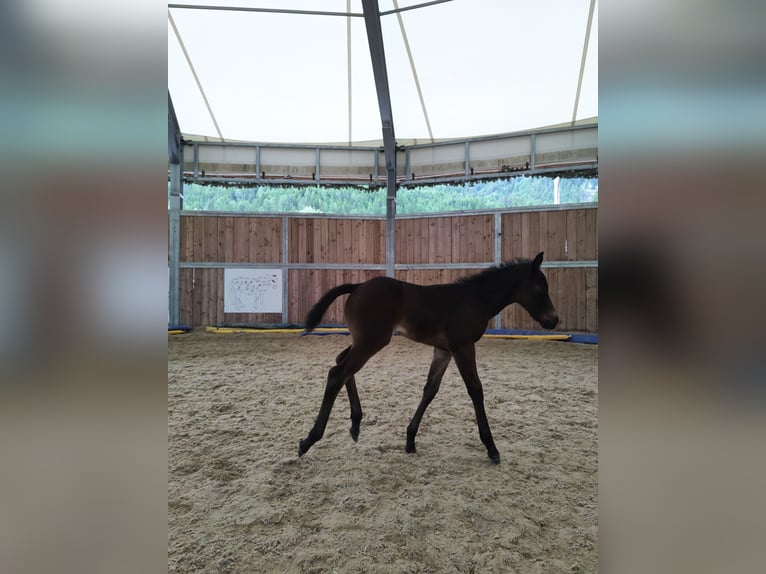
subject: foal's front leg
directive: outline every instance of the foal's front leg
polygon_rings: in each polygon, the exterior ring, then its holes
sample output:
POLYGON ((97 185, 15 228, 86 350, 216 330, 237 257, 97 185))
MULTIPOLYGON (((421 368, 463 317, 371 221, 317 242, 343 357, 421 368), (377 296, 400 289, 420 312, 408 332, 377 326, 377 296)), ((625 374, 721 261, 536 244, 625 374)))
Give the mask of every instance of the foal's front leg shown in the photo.
POLYGON ((460 373, 463 379, 474 406, 480 437, 487 450, 489 458, 497 465, 501 461, 491 433, 484 406, 483 389, 477 372, 475 360, 475 347, 472 342, 451 350, 460 373))
POLYGON ((415 439, 423 415, 428 406, 438 392, 442 378, 451 359, 451 354, 445 350, 434 348, 434 353, 423 394, 421 401, 407 428, 407 433, 406 452, 411 453, 416 452, 415 439))

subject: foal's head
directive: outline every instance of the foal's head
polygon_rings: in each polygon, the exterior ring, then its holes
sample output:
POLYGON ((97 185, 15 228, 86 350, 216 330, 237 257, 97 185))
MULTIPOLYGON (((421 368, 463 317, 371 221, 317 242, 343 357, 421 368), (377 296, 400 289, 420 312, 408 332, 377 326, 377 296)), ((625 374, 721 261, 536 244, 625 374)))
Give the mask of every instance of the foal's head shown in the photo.
POLYGON ((549 296, 547 279, 540 269, 543 258, 543 251, 530 262, 529 272, 522 280, 517 292, 516 301, 524 307, 530 315, 546 329, 553 329, 558 322, 558 316, 549 296))

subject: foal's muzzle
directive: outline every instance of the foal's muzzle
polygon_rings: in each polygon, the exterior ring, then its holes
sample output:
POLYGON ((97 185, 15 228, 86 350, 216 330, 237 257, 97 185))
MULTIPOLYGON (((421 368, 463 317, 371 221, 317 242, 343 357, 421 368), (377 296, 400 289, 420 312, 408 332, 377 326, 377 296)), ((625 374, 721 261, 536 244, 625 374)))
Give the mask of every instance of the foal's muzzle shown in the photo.
POLYGON ((555 328, 558 323, 559 319, 556 313, 552 312, 553 313, 548 313, 540 317, 538 321, 544 329, 551 329, 555 328))

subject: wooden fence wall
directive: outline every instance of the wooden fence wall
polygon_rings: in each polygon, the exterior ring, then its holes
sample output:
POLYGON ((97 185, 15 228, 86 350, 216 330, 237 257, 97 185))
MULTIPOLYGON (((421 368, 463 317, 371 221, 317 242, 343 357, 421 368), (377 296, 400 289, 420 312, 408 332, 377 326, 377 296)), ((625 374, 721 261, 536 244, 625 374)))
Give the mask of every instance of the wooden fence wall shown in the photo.
MULTIPOLYGON (((385 219, 379 218, 296 216, 262 216, 181 212, 181 283, 180 322, 196 326, 231 324, 302 324, 305 314, 322 293, 341 282, 359 282, 385 273, 385 219), (282 313, 256 314, 224 313, 224 269, 228 267, 259 267, 284 269, 286 307, 282 313)), ((395 274, 398 279, 421 284, 450 282, 497 263, 519 257, 531 257, 545 250, 544 269, 549 281, 551 297, 561 318, 557 331, 596 332, 598 323, 597 207, 589 205, 540 210, 495 212, 398 218, 396 226, 395 274)), ((510 329, 541 329, 518 305, 510 305, 491 326, 510 329)), ((322 321, 326 324, 342 324, 342 298, 333 304, 322 321)))

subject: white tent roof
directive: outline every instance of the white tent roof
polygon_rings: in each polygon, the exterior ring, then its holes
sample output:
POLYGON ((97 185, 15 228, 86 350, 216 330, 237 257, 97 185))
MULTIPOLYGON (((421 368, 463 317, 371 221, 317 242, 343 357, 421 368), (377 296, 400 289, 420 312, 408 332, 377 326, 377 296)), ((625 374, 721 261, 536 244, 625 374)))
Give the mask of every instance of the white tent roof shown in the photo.
MULTIPOLYGON (((423 142, 525 130, 597 116, 598 6, 595 2, 592 26, 588 26, 591 0, 454 0, 442 2, 379 0, 382 30, 396 139, 423 142), (388 14, 384 12, 415 6, 420 7, 388 14), (581 86, 574 119, 577 87, 581 86), (587 29, 590 37, 583 51, 587 29)), ((361 0, 283 1, 251 0, 204 0, 196 5, 303 11, 314 14, 253 11, 201 10, 170 4, 168 22, 168 84, 182 133, 235 140, 296 143, 380 141, 381 123, 361 0), (316 14, 321 11, 352 15, 316 14)))

